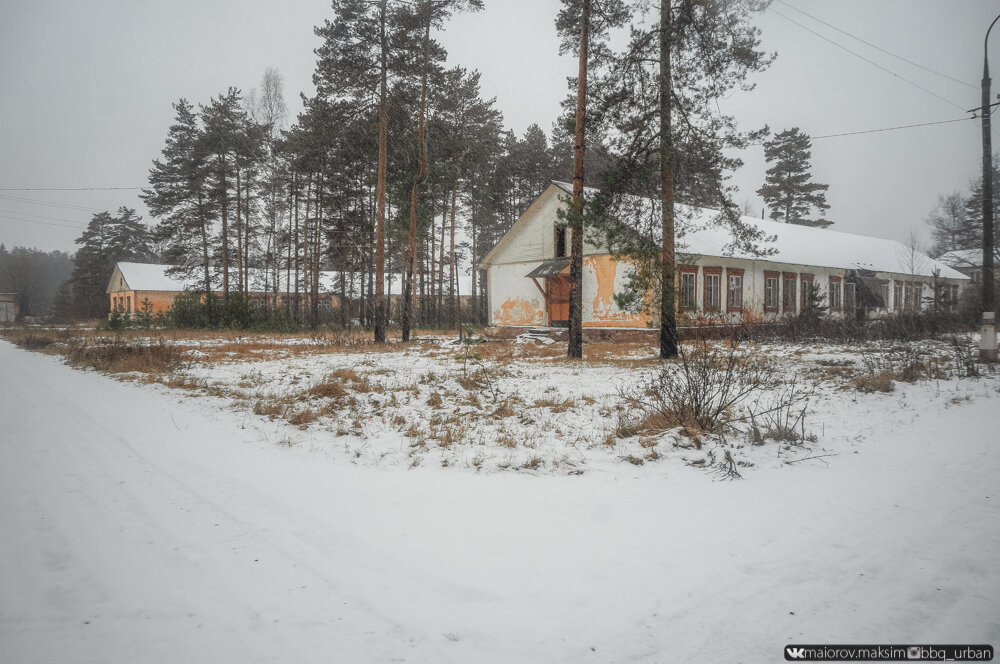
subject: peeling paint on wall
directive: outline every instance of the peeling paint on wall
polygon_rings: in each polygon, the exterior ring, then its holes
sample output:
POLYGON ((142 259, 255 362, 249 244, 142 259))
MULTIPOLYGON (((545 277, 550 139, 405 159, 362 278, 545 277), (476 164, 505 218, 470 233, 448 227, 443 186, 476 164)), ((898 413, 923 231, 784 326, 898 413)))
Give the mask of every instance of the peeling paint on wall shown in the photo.
POLYGON ((617 262, 609 255, 584 256, 584 294, 594 293, 594 297, 585 303, 584 326, 599 327, 646 327, 650 318, 644 313, 633 313, 621 310, 614 300, 615 293, 622 291, 627 275, 627 266, 617 262))
POLYGON ((492 320, 494 325, 506 326, 545 325, 545 313, 538 299, 512 298, 504 301, 499 307, 494 309, 492 313, 492 320))

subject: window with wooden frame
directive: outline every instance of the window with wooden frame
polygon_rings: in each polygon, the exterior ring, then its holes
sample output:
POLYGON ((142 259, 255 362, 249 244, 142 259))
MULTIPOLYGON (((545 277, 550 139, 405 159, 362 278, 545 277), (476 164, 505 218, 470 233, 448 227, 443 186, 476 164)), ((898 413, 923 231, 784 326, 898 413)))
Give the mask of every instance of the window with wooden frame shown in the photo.
POLYGON ((880 294, 882 298, 883 304, 882 309, 888 309, 890 300, 889 301, 889 296, 890 282, 887 280, 880 280, 880 294))
POLYGON ((764 312, 774 312, 778 310, 779 302, 779 283, 780 273, 776 271, 764 271, 764 312))
POLYGON ((744 269, 740 268, 727 268, 726 271, 728 285, 727 292, 727 311, 742 311, 743 307, 743 283, 744 269))
POLYGON ((807 306, 810 301, 813 289, 813 285, 814 275, 809 273, 802 273, 800 276, 801 294, 800 301, 800 306, 804 308, 807 306))
POLYGON ((554 245, 555 249, 554 256, 556 258, 568 257, 567 248, 567 228, 564 226, 556 225, 554 229, 554 245))
POLYGON ((131 313, 132 309, 131 304, 131 296, 126 296, 126 311, 127 313, 131 313))
POLYGON ((692 310, 697 308, 696 288, 697 266, 681 265, 678 267, 680 274, 680 308, 683 310, 692 310))
POLYGON ((828 289, 829 297, 829 308, 832 310, 840 310, 842 307, 841 277, 830 276, 828 289))
POLYGON ((783 272, 782 299, 782 308, 783 312, 796 313, 796 288, 797 274, 793 272, 783 272))
POLYGON ((958 311, 959 289, 958 285, 950 285, 950 291, 949 310, 953 312, 958 311))
POLYGON ((717 312, 721 310, 721 291, 720 293, 722 271, 722 267, 705 267, 703 271, 704 273, 704 302, 703 307, 705 311, 715 311, 717 312))
POLYGON ((903 302, 903 282, 894 279, 893 288, 893 296, 892 309, 897 311, 901 310, 903 302))
POLYGON ((844 284, 844 303, 845 311, 853 313, 856 308, 856 284, 852 282, 848 282, 844 284))

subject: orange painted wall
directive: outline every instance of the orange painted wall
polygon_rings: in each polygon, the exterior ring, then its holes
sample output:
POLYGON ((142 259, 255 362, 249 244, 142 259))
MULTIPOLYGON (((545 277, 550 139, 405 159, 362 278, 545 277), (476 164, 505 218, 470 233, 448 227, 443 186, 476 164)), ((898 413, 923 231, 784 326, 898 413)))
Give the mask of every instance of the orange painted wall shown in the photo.
POLYGON ((590 316, 584 315, 583 327, 621 327, 626 328, 648 327, 651 318, 645 312, 635 313, 620 311, 614 303, 615 285, 620 265, 611 255, 603 255, 584 256, 584 297, 590 297, 588 293, 594 293, 590 303, 591 312, 590 316))

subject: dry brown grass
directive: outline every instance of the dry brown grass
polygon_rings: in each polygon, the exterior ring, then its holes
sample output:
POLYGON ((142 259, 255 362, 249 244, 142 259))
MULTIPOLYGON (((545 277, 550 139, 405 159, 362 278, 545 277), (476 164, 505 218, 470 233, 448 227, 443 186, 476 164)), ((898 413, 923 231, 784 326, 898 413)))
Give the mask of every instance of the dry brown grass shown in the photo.
POLYGON ((162 340, 153 344, 130 342, 118 337, 110 339, 96 339, 92 342, 72 342, 66 352, 68 362, 72 365, 93 368, 101 372, 115 373, 138 372, 148 374, 163 374, 174 370, 182 362, 182 353, 174 346, 166 344, 162 340))
POLYGON ((562 401, 558 401, 550 399, 539 399, 531 406, 534 408, 548 408, 553 413, 559 413, 564 412, 572 408, 576 405, 576 401, 572 399, 566 399, 562 401))
POLYGON ((894 391, 895 387, 893 372, 885 371, 874 375, 864 375, 853 378, 853 384, 857 390, 866 393, 882 392, 886 393, 894 391))
POLYGON ((308 394, 312 396, 339 401, 348 395, 348 391, 341 382, 328 380, 315 385, 308 390, 308 394))
POLYGON ((292 414, 288 419, 290 424, 304 428, 310 423, 313 422, 319 418, 319 414, 310 408, 306 408, 292 414))

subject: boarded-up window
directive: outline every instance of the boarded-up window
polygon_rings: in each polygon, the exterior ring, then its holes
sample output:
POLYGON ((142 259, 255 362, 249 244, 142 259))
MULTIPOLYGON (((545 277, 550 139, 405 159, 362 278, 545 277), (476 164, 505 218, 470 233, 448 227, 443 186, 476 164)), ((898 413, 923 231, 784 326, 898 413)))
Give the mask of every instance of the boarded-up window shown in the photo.
POLYGON ((893 304, 892 308, 897 311, 902 308, 903 300, 903 285, 901 281, 894 281, 893 304))
POLYGON ((852 311, 856 309, 856 285, 853 283, 846 283, 844 286, 844 300, 845 310, 852 311))
POLYGON ((568 256, 566 242, 567 232, 566 227, 555 226, 555 257, 559 258, 568 256))
POLYGON ((882 299, 883 304, 883 308, 888 309, 889 307, 889 281, 883 280, 880 285, 880 292, 882 299))

